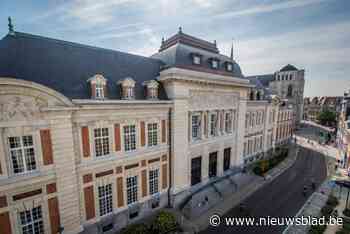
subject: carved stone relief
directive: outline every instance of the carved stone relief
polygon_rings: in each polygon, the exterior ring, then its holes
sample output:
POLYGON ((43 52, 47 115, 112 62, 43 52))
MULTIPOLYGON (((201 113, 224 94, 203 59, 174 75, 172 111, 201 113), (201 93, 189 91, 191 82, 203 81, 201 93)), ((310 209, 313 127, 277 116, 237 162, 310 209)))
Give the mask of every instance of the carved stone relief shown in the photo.
POLYGON ((42 118, 42 114, 40 110, 43 107, 48 107, 48 101, 40 97, 27 96, 15 95, 1 95, 0 100, 0 121, 7 121, 22 120, 35 119, 42 118))

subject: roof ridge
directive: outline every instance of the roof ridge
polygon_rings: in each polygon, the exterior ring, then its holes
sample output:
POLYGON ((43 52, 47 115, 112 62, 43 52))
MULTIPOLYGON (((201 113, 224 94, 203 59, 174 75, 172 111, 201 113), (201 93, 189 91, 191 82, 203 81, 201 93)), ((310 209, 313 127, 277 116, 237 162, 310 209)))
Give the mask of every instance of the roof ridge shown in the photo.
POLYGON ((97 50, 114 53, 120 53, 137 57, 144 58, 156 61, 161 62, 161 60, 154 58, 131 53, 122 51, 116 50, 100 47, 88 45, 76 42, 73 42, 65 40, 47 37, 39 35, 32 34, 23 32, 15 31, 15 35, 10 35, 8 34, 7 36, 15 37, 19 36, 24 37, 35 39, 41 39, 57 43, 64 45, 73 46, 71 47, 85 48, 97 50))

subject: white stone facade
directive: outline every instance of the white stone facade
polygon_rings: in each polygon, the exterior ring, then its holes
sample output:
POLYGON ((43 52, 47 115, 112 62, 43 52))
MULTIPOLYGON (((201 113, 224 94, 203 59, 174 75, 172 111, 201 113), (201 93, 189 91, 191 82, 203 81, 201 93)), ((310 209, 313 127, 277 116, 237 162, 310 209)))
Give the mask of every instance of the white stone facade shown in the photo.
POLYGON ((199 186, 207 183, 212 175, 213 169, 211 165, 215 165, 215 178, 224 175, 226 169, 245 166, 256 153, 266 152, 279 142, 288 139, 291 133, 292 110, 283 108, 274 102, 260 101, 247 101, 251 86, 247 80, 175 68, 171 68, 161 72, 159 80, 165 88, 170 101, 152 100, 70 100, 49 88, 34 83, 12 78, 0 78, 0 98, 1 102, 0 125, 0 160, 1 164, 0 187, 0 213, 8 214, 12 233, 21 233, 22 226, 19 219, 19 212, 40 206, 42 211, 42 225, 45 233, 51 233, 57 224, 48 206, 50 197, 58 200, 59 226, 64 227, 64 233, 77 233, 83 231, 87 233, 100 232, 111 223, 114 231, 132 222, 131 210, 136 209, 139 217, 145 216, 152 210, 150 201, 160 198, 160 207, 167 205, 176 206, 191 189, 191 159, 201 157, 201 174, 199 186), (20 137, 29 135, 33 137, 35 169, 15 174, 9 137, 20 137), (100 186, 110 185, 112 189, 112 211, 105 215, 101 215, 102 204, 98 196, 100 186), (128 206, 129 195, 126 178, 133 177, 138 178, 135 192, 137 202, 128 206), (158 171, 158 191, 156 197, 150 193, 150 182, 149 173, 152 169, 158 171), (47 149, 41 135, 41 130, 49 130, 50 138, 52 161, 45 162, 47 149), (126 126, 133 126, 135 136, 131 151, 126 149, 126 126), (245 145, 253 139, 255 145, 258 138, 259 147, 247 155, 245 145), (103 129, 105 137, 99 149, 96 135, 95 129, 103 129), (148 123, 156 126, 155 135, 148 135, 148 123), (195 121, 199 120, 197 128, 192 128, 192 116, 199 116, 195 121), (212 152, 216 154, 215 164, 211 164, 209 156, 212 152), (150 137, 154 137, 155 145, 149 146, 150 137), (253 120, 247 123, 246 116, 253 120), (168 191, 171 198, 168 202, 168 191))

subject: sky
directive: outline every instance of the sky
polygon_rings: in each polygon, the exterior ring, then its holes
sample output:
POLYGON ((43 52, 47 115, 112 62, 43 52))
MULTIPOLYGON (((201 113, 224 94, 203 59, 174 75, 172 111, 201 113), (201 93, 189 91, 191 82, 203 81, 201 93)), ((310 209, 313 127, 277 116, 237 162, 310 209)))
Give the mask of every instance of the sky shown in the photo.
POLYGON ((162 37, 168 38, 178 31, 178 26, 182 27, 183 32, 209 41, 216 40, 220 53, 229 55, 232 42, 234 46, 234 57, 241 67, 243 74, 247 76, 274 73, 289 63, 305 71, 305 91, 304 96, 341 96, 350 86, 350 0, 206 0, 106 0, 102 1, 94 0, 52 0, 48 1, 36 0, 0 0, 0 39, 8 33, 7 17, 11 16, 15 30, 28 33, 137 54, 145 56, 150 56, 158 51, 162 37))

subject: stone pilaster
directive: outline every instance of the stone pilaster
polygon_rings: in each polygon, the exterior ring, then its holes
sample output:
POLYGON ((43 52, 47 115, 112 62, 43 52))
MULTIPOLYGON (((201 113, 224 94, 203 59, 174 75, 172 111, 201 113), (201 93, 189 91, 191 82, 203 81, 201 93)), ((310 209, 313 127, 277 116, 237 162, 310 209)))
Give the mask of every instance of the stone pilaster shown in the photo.
POLYGON ((238 123, 237 129, 236 140, 237 143, 235 160, 234 164, 235 166, 239 166, 243 165, 243 153, 244 141, 245 123, 245 119, 247 107, 247 101, 246 99, 241 97, 239 101, 238 115, 238 119, 237 123, 238 123))
POLYGON ((55 113, 55 116, 51 116, 49 121, 50 125, 54 159, 58 195, 58 199, 60 215, 60 222, 65 234, 75 234, 81 231, 79 207, 79 197, 77 173, 76 169, 72 125, 69 112, 63 115, 55 113))

